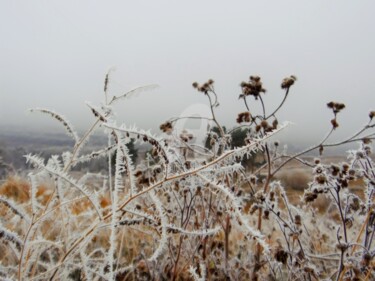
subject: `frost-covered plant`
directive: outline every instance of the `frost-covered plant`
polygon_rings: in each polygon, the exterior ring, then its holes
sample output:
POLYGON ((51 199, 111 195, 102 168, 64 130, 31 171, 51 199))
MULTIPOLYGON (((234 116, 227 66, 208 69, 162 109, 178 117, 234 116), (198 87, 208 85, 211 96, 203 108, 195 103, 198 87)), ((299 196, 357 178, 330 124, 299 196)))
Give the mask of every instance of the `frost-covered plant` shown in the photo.
POLYGON ((240 98, 246 109, 237 116, 238 127, 228 131, 220 124, 215 114, 219 103, 212 79, 201 85, 195 82, 192 86, 208 99, 212 116, 204 118, 212 125, 206 136, 206 147, 192 142, 194 136, 187 131, 178 132, 174 130, 175 123, 182 118, 202 118, 188 117, 172 118, 161 125, 162 136, 124 124, 118 125, 115 121, 113 104, 137 92, 152 89, 154 85, 138 88, 119 96, 110 97, 107 86, 111 77, 107 74, 104 85, 104 101, 101 107, 87 103, 96 121, 81 137, 63 115, 47 109, 33 109, 59 121, 75 142, 71 150, 47 159, 28 154, 25 159, 35 168, 29 175, 29 199, 23 202, 12 201, 8 196, 0 196, 0 253, 0 277, 20 280, 316 280, 331 279, 342 280, 373 280, 375 219, 374 194, 375 178, 374 163, 371 156, 375 112, 370 112, 370 121, 354 135, 338 143, 329 143, 328 139, 339 126, 337 114, 345 108, 345 104, 333 102, 327 104, 334 114, 328 135, 316 145, 292 155, 280 149, 280 144, 272 137, 288 124, 279 125, 277 114, 284 105, 291 88, 297 80, 295 76, 286 77, 280 85, 285 94, 278 107, 268 112, 262 96, 266 91, 259 76, 251 76, 247 82, 242 82, 240 98), (292 160, 312 168, 313 179, 298 202, 291 202, 286 189, 274 176, 292 160), (302 156, 317 149, 321 155, 326 148, 359 141, 361 148, 349 152, 348 163, 325 164, 319 158, 311 162, 302 156), (73 173, 72 168, 79 164, 84 165, 99 157, 108 159, 108 174, 73 173), (108 145, 97 151, 81 154, 92 133, 101 128, 108 137, 108 145), (127 145, 132 141, 148 144, 151 148, 145 159, 136 167, 127 145), (263 156, 263 164, 251 173, 242 166, 243 160, 256 156, 263 156), (245 128, 247 133, 244 144, 238 147, 233 147, 232 132, 245 128), (333 205, 318 209, 314 202, 324 196, 333 205), (249 97, 261 106, 261 114, 250 110, 249 97), (352 193, 351 188, 353 181, 362 186, 362 192, 352 193))

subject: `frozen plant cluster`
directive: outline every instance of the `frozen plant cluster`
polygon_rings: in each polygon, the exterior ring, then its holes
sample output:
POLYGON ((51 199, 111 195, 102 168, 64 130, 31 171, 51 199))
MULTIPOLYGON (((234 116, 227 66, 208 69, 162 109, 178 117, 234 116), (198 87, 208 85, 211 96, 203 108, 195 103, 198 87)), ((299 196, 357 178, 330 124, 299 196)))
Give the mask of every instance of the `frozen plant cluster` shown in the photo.
POLYGON ((371 143, 375 136, 373 119, 375 112, 370 112, 368 123, 347 139, 333 143, 327 141, 339 126, 338 115, 345 107, 343 103, 331 102, 326 105, 333 115, 328 133, 321 142, 293 155, 281 149, 274 136, 289 123, 278 124, 277 114, 284 106, 297 79, 292 75, 282 80, 281 87, 284 95, 278 107, 269 112, 262 97, 266 91, 259 76, 252 76, 241 84, 239 99, 244 108, 237 116, 238 126, 229 131, 217 120, 215 113, 219 106, 218 97, 212 79, 204 83, 193 83, 193 88, 207 100, 211 111, 210 126, 204 145, 193 143, 194 136, 187 131, 176 133, 174 127, 179 118, 172 118, 159 126, 163 134, 157 135, 138 128, 116 123, 113 105, 140 91, 154 89, 154 85, 137 88, 120 96, 110 96, 108 91, 109 73, 104 82, 104 103, 100 106, 86 103, 96 121, 81 137, 65 117, 51 110, 39 108, 31 110, 50 116, 58 121, 75 142, 70 151, 44 159, 36 155, 26 155, 26 160, 34 168, 29 175, 28 199, 21 201, 5 195, 0 196, 0 278, 6 280, 342 280, 375 280, 375 248, 374 244, 375 222, 375 171, 371 143), (290 201, 287 188, 275 176, 293 160, 310 168, 313 178, 297 203, 290 201), (315 151, 323 155, 325 148, 356 142, 359 149, 349 151, 347 162, 326 164, 319 158, 310 161, 303 155, 315 151), (71 171, 75 166, 87 164, 98 158, 108 159, 108 172, 78 174, 71 171), (108 146, 84 155, 83 148, 96 130, 102 130, 108 137, 108 146), (147 144, 151 148, 143 161, 135 166, 128 144, 133 141, 147 144), (243 135, 241 144, 235 144, 236 132, 243 135), (351 187, 355 184, 362 188, 356 193, 351 187), (245 167, 249 160, 252 164, 251 172, 245 167), (326 200, 330 204, 318 205, 319 200, 326 200), (256 113, 255 108, 259 103, 260 113, 256 113), (262 160, 255 165, 254 158, 262 160))

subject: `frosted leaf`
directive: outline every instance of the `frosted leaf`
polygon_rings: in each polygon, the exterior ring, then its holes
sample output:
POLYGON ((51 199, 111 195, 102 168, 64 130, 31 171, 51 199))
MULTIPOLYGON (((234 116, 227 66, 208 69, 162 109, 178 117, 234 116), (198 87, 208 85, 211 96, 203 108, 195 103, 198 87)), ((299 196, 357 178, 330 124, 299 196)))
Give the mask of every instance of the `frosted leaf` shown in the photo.
POLYGON ((161 202, 154 191, 149 192, 151 198, 155 204, 157 210, 159 214, 161 225, 162 230, 161 237, 159 240, 159 244, 157 248, 149 259, 149 261, 153 261, 157 260, 160 255, 167 249, 168 236, 167 235, 167 225, 168 221, 166 216, 161 202))
POLYGON ((20 250, 23 245, 23 241, 21 239, 18 235, 18 234, 12 231, 5 228, 0 221, 0 240, 4 240, 9 242, 13 244, 20 250))
POLYGON ((68 134, 69 135, 73 138, 76 143, 77 143, 79 139, 78 135, 71 124, 66 118, 66 117, 52 110, 50 110, 42 108, 35 108, 33 109, 29 109, 30 112, 40 112, 49 115, 53 118, 61 123, 64 127, 68 134))
POLYGON ((13 213, 23 219, 28 223, 30 223, 30 218, 22 207, 21 205, 18 205, 9 198, 6 198, 0 195, 0 205, 4 205, 7 208, 13 213))
POLYGON ((110 103, 111 105, 117 102, 122 99, 129 98, 138 94, 145 91, 156 89, 159 86, 155 84, 150 84, 152 85, 147 85, 135 88, 119 96, 113 96, 113 97, 110 103))
POLYGON ((29 155, 25 155, 27 162, 31 162, 35 167, 41 168, 54 175, 62 179, 75 187, 87 197, 94 207, 99 217, 101 217, 100 208, 97 198, 96 194, 87 190, 86 186, 82 185, 81 185, 74 180, 70 175, 63 171, 55 167, 51 167, 50 165, 44 165, 43 160, 36 156, 29 155))

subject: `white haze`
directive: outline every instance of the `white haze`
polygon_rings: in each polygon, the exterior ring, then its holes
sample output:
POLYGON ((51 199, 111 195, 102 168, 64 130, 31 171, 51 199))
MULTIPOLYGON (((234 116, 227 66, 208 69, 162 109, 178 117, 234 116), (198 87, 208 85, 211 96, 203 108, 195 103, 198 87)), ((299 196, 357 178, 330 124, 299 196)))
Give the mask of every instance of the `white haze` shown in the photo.
MULTIPOLYGON (((111 93, 117 95, 136 86, 157 83, 159 88, 128 100, 116 107, 119 121, 156 131, 159 124, 171 117, 178 116, 192 105, 207 104, 206 98, 191 87, 193 81, 203 82, 210 78, 214 79, 220 103, 217 113, 219 121, 228 127, 234 126, 237 113, 246 109, 238 99, 240 82, 255 74, 261 76, 267 91, 265 101, 269 111, 277 106, 284 95, 279 85, 283 78, 291 74, 297 75, 298 80, 279 116, 279 121, 287 120, 295 123, 284 133, 296 140, 317 141, 329 130, 331 115, 325 104, 332 100, 346 103, 347 107, 338 118, 340 126, 336 135, 345 136, 367 121, 369 110, 375 109, 375 32, 375 1, 325 1, 195 1, 37 1, 0 1, 0 127, 2 131, 24 128, 30 131, 59 130, 59 125, 43 116, 26 113, 28 108, 43 107, 55 110, 65 115, 80 131, 91 124, 92 116, 84 101, 99 104, 103 99, 103 87, 104 75, 110 67, 115 67, 110 80, 111 93)), ((251 112, 259 112, 259 106, 250 98, 251 112)))

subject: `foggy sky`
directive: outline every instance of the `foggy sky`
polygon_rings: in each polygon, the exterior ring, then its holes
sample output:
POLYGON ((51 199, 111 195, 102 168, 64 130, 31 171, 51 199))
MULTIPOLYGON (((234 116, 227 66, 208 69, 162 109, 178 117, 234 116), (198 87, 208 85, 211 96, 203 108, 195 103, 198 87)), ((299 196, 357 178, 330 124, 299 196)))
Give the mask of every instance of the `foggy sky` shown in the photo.
MULTIPOLYGON (((159 88, 124 101, 116 107, 118 123, 135 124, 140 128, 157 130, 157 126, 169 118, 180 115, 190 106, 207 104, 206 97, 191 87, 192 81, 204 82, 210 78, 214 79, 220 103, 217 113, 218 120, 228 127, 234 126, 237 114, 246 109, 238 98, 240 91, 239 83, 252 75, 260 75, 267 90, 265 101, 268 113, 279 104, 283 96, 280 83, 284 77, 295 74, 298 80, 279 116, 279 122, 290 121, 294 123, 284 134, 296 139, 319 140, 330 128, 331 113, 326 107, 326 103, 332 100, 346 103, 347 107, 338 118, 340 125, 337 136, 348 136, 354 129, 368 121, 368 112, 375 109, 375 30, 375 1, 318 0, 314 1, 165 1, 0 1, 0 127, 2 131, 23 126, 31 130, 62 130, 58 124, 41 115, 27 113, 27 108, 40 107, 52 109, 64 114, 80 130, 88 127, 94 119, 84 101, 99 105, 104 100, 103 89, 104 77, 109 68, 116 67, 110 78, 110 94, 117 95, 137 86, 157 83, 159 88)), ((250 96, 249 101, 251 113, 260 113, 260 106, 250 96)))

